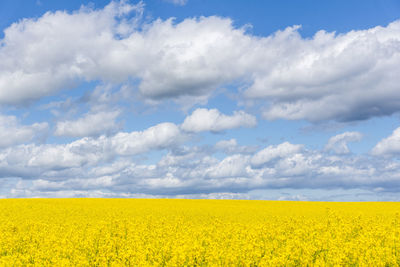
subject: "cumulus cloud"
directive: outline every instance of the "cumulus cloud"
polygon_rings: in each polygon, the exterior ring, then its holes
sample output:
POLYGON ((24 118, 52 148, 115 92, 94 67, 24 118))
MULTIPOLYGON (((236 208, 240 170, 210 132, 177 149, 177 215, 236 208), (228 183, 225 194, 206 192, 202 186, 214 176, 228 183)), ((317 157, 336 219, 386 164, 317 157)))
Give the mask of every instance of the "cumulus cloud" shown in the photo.
POLYGON ((127 133, 121 132, 110 138, 111 143, 116 152, 120 155, 129 155, 141 153, 145 152, 152 149, 162 149, 181 142, 183 138, 183 134, 181 133, 179 127, 172 123, 161 123, 157 125, 149 128, 144 131, 127 133))
POLYGON ((257 123, 256 117, 243 111, 224 114, 216 109, 197 108, 181 124, 161 123, 142 131, 122 132, 118 120, 121 111, 114 106, 127 103, 136 110, 143 103, 157 103, 172 99, 186 108, 198 103, 205 103, 218 92, 238 93, 235 99, 254 104, 253 109, 260 107, 264 119, 308 120, 313 122, 331 120, 347 122, 392 114, 400 110, 400 97, 398 92, 400 81, 400 20, 384 26, 338 34, 320 31, 310 38, 300 36, 300 26, 292 26, 268 36, 255 36, 235 26, 231 19, 217 16, 190 18, 177 22, 173 19, 142 20, 144 3, 133 5, 124 0, 112 2, 101 10, 85 7, 70 13, 66 11, 49 12, 38 18, 20 20, 6 29, 0 43, 0 105, 13 105, 17 107, 87 82, 95 86, 82 97, 55 98, 53 103, 43 104, 56 116, 55 135, 80 138, 67 144, 42 144, 35 141, 48 132, 48 123, 23 124, 14 116, 0 115, 0 166, 1 188, 0 196, 20 196, 189 197, 244 198, 251 190, 300 189, 359 189, 371 192, 390 192, 394 195, 400 191, 400 165, 396 158, 400 153, 400 128, 378 143, 367 156, 350 154, 348 143, 362 140, 359 132, 347 132, 331 137, 323 150, 309 150, 305 145, 286 142, 263 147, 240 145, 236 139, 222 140, 213 145, 196 146, 184 142, 201 131, 219 132, 240 127, 254 127, 257 123), (72 116, 83 110, 91 110, 77 118, 72 116))
POLYGON ((220 113, 217 109, 209 109, 199 108, 194 111, 190 116, 186 117, 184 121, 181 126, 184 131, 191 132, 199 132, 206 131, 219 132, 224 130, 242 127, 252 127, 256 126, 256 118, 253 116, 243 111, 235 111, 231 116, 220 113))
POLYGON ((247 156, 243 156, 239 154, 235 154, 237 155, 229 156, 225 158, 215 166, 214 166, 208 170, 205 171, 207 171, 210 178, 225 178, 230 177, 239 178, 248 176, 246 169, 247 164, 249 157, 247 156))
POLYGON ((21 125, 17 118, 14 116, 5 116, 0 114, 0 148, 12 146, 17 144, 26 143, 32 141, 35 137, 39 137, 43 136, 47 133, 48 129, 48 125, 46 122, 40 123, 35 123, 31 125, 21 125))
POLYGON ((348 142, 356 142, 361 140, 362 138, 362 134, 358 132, 346 132, 341 134, 331 137, 325 147, 326 152, 327 151, 332 151, 338 154, 346 154, 350 153, 350 151, 347 145, 348 142))
POLYGON ((61 12, 49 12, 37 19, 26 19, 7 28, 0 49, 0 103, 17 104, 38 99, 43 96, 52 94, 61 89, 73 87, 84 80, 90 81, 99 80, 115 83, 123 82, 132 78, 140 80, 139 89, 146 98, 159 99, 169 97, 192 96, 197 97, 209 94, 217 86, 236 78, 240 67, 227 70, 225 60, 232 61, 241 57, 242 51, 231 52, 233 43, 238 46, 243 30, 233 28, 230 20, 215 17, 195 19, 188 19, 176 25, 171 18, 165 21, 157 20, 149 24, 141 25, 142 29, 138 32, 138 20, 127 19, 133 11, 140 15, 143 10, 143 4, 131 5, 126 1, 112 2, 103 9, 95 10, 85 7, 73 13, 61 12))
POLYGON ((375 147, 371 150, 371 154, 376 155, 399 155, 400 153, 400 128, 396 128, 393 132, 389 137, 383 139, 375 145, 375 147))
POLYGON ((246 92, 247 96, 254 98, 264 98, 272 103, 262 114, 268 119, 307 119, 311 121, 328 120, 348 121, 365 119, 375 116, 389 115, 398 111, 398 96, 395 95, 398 73, 397 65, 400 57, 400 22, 396 21, 385 27, 377 27, 365 30, 353 31, 342 34, 328 33, 322 30, 316 33, 312 39, 303 39, 298 32, 298 27, 288 28, 284 31, 276 33, 269 43, 281 44, 275 47, 276 54, 280 59, 276 66, 268 71, 263 70, 256 74, 254 82, 246 92), (378 90, 380 92, 379 96, 375 95, 378 90))
POLYGON ((153 21, 149 23, 139 22, 143 11, 143 2, 133 6, 126 1, 112 2, 104 8, 96 10, 84 7, 75 12, 49 12, 36 19, 25 19, 6 28, 0 47, 0 103, 17 104, 37 99, 61 89, 73 87, 83 81, 106 81, 116 84, 134 79, 138 81, 139 91, 144 98, 153 100, 170 99, 190 101, 187 97, 198 100, 210 97, 215 89, 224 85, 244 83, 244 97, 260 100, 264 105, 263 116, 267 119, 281 119, 318 121, 325 120, 350 121, 393 114, 400 109, 398 89, 400 53, 400 21, 395 21, 384 27, 380 26, 364 30, 356 30, 341 34, 329 33, 322 30, 310 38, 303 38, 299 33, 299 26, 293 26, 264 37, 254 36, 246 32, 245 28, 235 28, 229 18, 211 17, 190 18, 176 24, 173 19, 153 21))
MULTIPOLYGON (((201 197, 230 194, 244 196, 255 190, 304 190, 345 190, 358 189, 373 193, 378 191, 383 194, 400 191, 400 164, 391 158, 353 155, 328 154, 321 151, 305 149, 302 145, 294 145, 287 142, 261 149, 254 156, 238 153, 219 158, 213 155, 214 151, 208 147, 181 147, 171 143, 167 154, 154 163, 141 163, 128 156, 137 153, 146 153, 143 148, 130 150, 119 151, 112 141, 114 137, 107 139, 84 139, 65 145, 56 145, 34 146, 20 145, 17 150, 5 149, 0 154, 0 172, 2 177, 19 177, 21 182, 13 186, 6 195, 11 196, 50 196, 93 195, 129 197, 139 196, 158 197, 201 197)), ((165 144, 156 144, 146 149, 165 149, 165 144)))
POLYGON ((6 177, 13 176, 26 178, 44 175, 54 175, 63 177, 72 175, 76 175, 75 171, 83 168, 96 166, 108 162, 112 162, 119 157, 125 157, 147 152, 153 150, 159 150, 174 146, 180 143, 184 140, 184 135, 180 132, 179 127, 172 123, 161 123, 143 131, 125 132, 121 132, 109 137, 103 135, 97 138, 86 137, 67 144, 46 144, 40 145, 30 144, 11 147, 0 151, 0 177, 6 177), (71 175, 66 175, 62 170, 66 170, 71 175))
POLYGON ((277 158, 286 157, 295 154, 299 152, 303 149, 303 145, 298 145, 292 144, 288 142, 284 142, 284 143, 274 146, 274 145, 269 146, 258 152, 251 158, 251 161, 252 165, 256 166, 260 166, 269 162, 277 158))
POLYGON ((117 132, 122 126, 114 120, 120 115, 120 110, 115 110, 113 111, 105 111, 94 113, 87 113, 82 117, 76 120, 72 121, 70 120, 58 122, 54 134, 57 136, 82 137, 87 136, 94 136, 104 134, 108 134, 117 132))
POLYGON ((4 37, 0 42, 0 104, 19 104, 38 99, 44 96, 52 94, 59 90, 73 87, 83 80, 104 79, 106 75, 110 79, 121 77, 118 70, 107 73, 104 67, 114 62, 107 57, 110 52, 119 54, 115 49, 116 37, 126 34, 124 28, 128 28, 130 32, 134 30, 135 22, 125 19, 126 15, 135 11, 140 13, 143 7, 141 3, 137 5, 131 5, 125 1, 112 2, 103 9, 93 10, 87 7, 83 7, 78 11, 71 13, 65 11, 49 12, 36 19, 25 19, 13 24, 4 30, 4 37), (120 22, 116 24, 118 18, 120 22))

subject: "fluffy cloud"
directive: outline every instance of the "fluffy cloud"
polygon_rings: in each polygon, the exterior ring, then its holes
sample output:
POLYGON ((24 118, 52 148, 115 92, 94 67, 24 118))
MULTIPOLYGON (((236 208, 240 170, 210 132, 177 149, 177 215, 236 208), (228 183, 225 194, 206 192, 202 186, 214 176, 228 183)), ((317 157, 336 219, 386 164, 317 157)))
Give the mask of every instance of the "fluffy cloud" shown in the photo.
POLYGON ((393 132, 389 137, 385 138, 378 143, 376 145, 372 150, 371 153, 374 155, 399 155, 400 153, 400 128, 396 128, 393 132))
POLYGON ((251 158, 251 162, 253 166, 260 166, 269 162, 277 158, 284 158, 295 154, 299 152, 303 149, 303 145, 295 145, 288 142, 284 142, 284 143, 274 146, 269 146, 258 152, 251 158))
POLYGON ((74 121, 64 121, 58 122, 56 126, 55 135, 59 136, 80 137, 90 136, 94 136, 102 134, 108 134, 116 132, 121 128, 121 125, 114 120, 120 115, 120 111, 116 110, 114 111, 104 111, 96 113, 87 113, 82 117, 74 121))
POLYGON ((48 129, 48 125, 46 122, 42 123, 35 123, 31 125, 21 125, 18 120, 15 116, 8 116, 0 115, 0 148, 12 146, 18 144, 30 142, 34 138, 43 136, 47 133, 48 129))
POLYGON ((243 127, 254 127, 257 123, 255 117, 242 111, 235 111, 232 116, 229 116, 221 113, 216 109, 207 109, 199 108, 194 111, 190 116, 186 117, 184 121, 181 126, 184 131, 191 132, 198 132, 207 131, 218 132, 229 129, 243 127))
POLYGON ((249 157, 236 154, 237 155, 229 156, 225 158, 215 166, 214 166, 208 170, 205 170, 208 172, 208 176, 211 178, 224 178, 231 177, 236 178, 247 177, 248 175, 246 168, 247 164, 248 166, 248 161, 249 157))
POLYGON ((346 132, 341 134, 331 137, 325 147, 326 152, 327 151, 334 151, 335 153, 342 154, 346 154, 350 153, 350 151, 347 145, 348 142, 353 142, 360 141, 362 138, 362 134, 358 132, 346 132))
POLYGON ((4 31, 5 36, 0 42, 0 103, 11 104, 18 104, 38 99, 44 96, 52 94, 58 90, 74 87, 83 79, 91 80, 96 79, 119 79, 121 66, 116 70, 105 69, 114 62, 108 58, 110 54, 119 53, 115 51, 117 43, 115 41, 117 36, 123 36, 134 29, 134 20, 128 21, 124 17, 134 11, 141 12, 142 4, 134 6, 124 1, 119 2, 112 2, 103 9, 99 10, 93 10, 83 6, 78 12, 68 13, 66 11, 48 12, 37 19, 25 19, 13 24, 4 31))
POLYGON ((141 131, 127 133, 121 132, 109 137, 103 135, 97 138, 86 137, 67 144, 48 144, 38 145, 32 144, 15 146, 0 151, 0 177, 7 177, 11 176, 27 178, 40 176, 54 175, 63 177, 76 175, 75 170, 85 171, 85 168, 90 168, 108 162, 112 162, 118 157, 123 157, 135 155, 153 150, 161 150, 178 144, 184 140, 184 136, 176 125, 171 123, 162 123, 141 131), (68 175, 62 171, 67 170, 68 175))
POLYGON ((140 79, 139 89, 144 96, 155 99, 184 96, 197 96, 208 94, 218 85, 236 78, 239 71, 244 72, 240 67, 226 69, 225 60, 232 62, 242 56, 241 48, 232 54, 233 43, 237 47, 244 31, 233 29, 231 21, 215 17, 196 19, 188 19, 177 25, 170 19, 165 21, 157 20, 147 25, 142 25, 142 30, 137 32, 138 20, 143 9, 143 4, 132 5, 125 1, 112 2, 103 9, 95 10, 84 7, 72 14, 65 12, 49 12, 37 19, 26 19, 7 28, 0 49, 0 103, 16 104, 34 100, 46 95, 52 94, 58 90, 73 87, 82 81, 101 80, 116 83, 124 82, 131 78, 140 79), (137 19, 127 19, 133 11, 138 13, 137 19))
POLYGON ((17 104, 37 99, 61 89, 73 87, 84 80, 93 81, 100 80, 115 83, 125 82, 133 78, 139 80, 139 90, 145 98, 156 100, 167 98, 180 99, 190 96, 196 99, 207 99, 217 87, 238 82, 248 84, 244 96, 266 103, 263 114, 266 119, 306 119, 311 121, 328 120, 349 121, 393 114, 400 109, 398 93, 400 52, 400 22, 396 21, 386 26, 338 34, 319 31, 311 38, 301 38, 298 26, 290 27, 266 37, 257 37, 246 33, 244 28, 235 28, 230 19, 217 17, 190 18, 176 24, 173 20, 156 20, 148 24, 140 23, 144 4, 132 5, 125 1, 112 2, 103 9, 95 10, 84 7, 74 13, 60 12, 49 12, 37 19, 25 19, 7 28, 0 47, 0 103, 17 104), (133 11, 138 15, 132 17, 133 11))
MULTIPOLYGON (((254 190, 303 190, 363 190, 372 194, 378 191, 383 194, 400 191, 400 163, 389 158, 334 154, 326 154, 321 151, 307 150, 303 146, 285 143, 267 147, 258 151, 254 156, 239 153, 220 158, 214 157, 211 147, 179 147, 171 145, 167 153, 157 162, 150 164, 141 163, 116 149, 111 140, 83 139, 67 145, 49 145, 38 147, 19 146, 19 151, 14 150, 7 154, 4 150, 0 155, 0 170, 3 177, 21 177, 20 182, 12 187, 6 195, 11 196, 56 196, 87 195, 133 197, 137 196, 158 197, 203 197, 229 193, 245 196, 254 190)), ((138 149, 129 153, 142 153, 144 149, 138 149)), ((159 144, 151 147, 155 149, 166 147, 159 144)))
POLYGON ((267 36, 255 36, 234 25, 230 19, 215 16, 184 19, 178 23, 171 19, 146 22, 142 21, 143 4, 133 5, 126 1, 116 1, 99 10, 85 7, 71 13, 65 11, 49 12, 38 18, 22 20, 5 29, 4 38, 0 40, 0 105, 6 109, 8 105, 19 106, 89 82, 95 89, 86 91, 84 96, 56 96, 53 103, 40 103, 56 117, 55 135, 81 138, 69 143, 45 144, 35 141, 47 134, 49 126, 46 122, 24 125, 14 116, 0 116, 0 196, 15 196, 186 197, 245 198, 253 190, 350 190, 354 189, 395 194, 400 191, 400 163, 392 157, 400 154, 400 127, 373 148, 370 155, 351 155, 347 143, 361 140, 360 132, 348 132, 332 137, 323 150, 309 150, 305 145, 286 142, 263 147, 239 145, 236 139, 223 140, 211 145, 198 146, 184 141, 202 131, 218 132, 241 127, 254 127, 257 123, 256 117, 243 111, 224 114, 216 109, 196 108, 181 124, 161 123, 142 131, 122 132, 118 120, 123 105, 129 106, 130 110, 142 110, 142 103, 157 103, 169 99, 188 107, 200 102, 204 104, 218 92, 237 93, 232 99, 240 99, 241 104, 253 104, 252 109, 261 108, 264 119, 278 119, 320 121, 351 121, 392 114, 400 110, 398 88, 400 73, 400 20, 385 26, 339 34, 321 31, 309 38, 302 38, 296 25, 267 36), (73 120, 83 110, 91 110, 73 120))
POLYGON ((276 64, 271 68, 260 67, 263 68, 255 74, 254 82, 246 92, 247 96, 253 98, 263 98, 270 102, 270 107, 264 111, 264 117, 268 119, 307 119, 311 121, 330 120, 347 121, 365 119, 375 116, 389 115, 399 110, 398 97, 396 93, 399 73, 397 65, 400 58, 400 22, 396 21, 385 27, 377 27, 366 30, 354 31, 338 35, 321 31, 317 32, 312 39, 303 39, 298 32, 298 27, 288 28, 284 31, 278 32, 267 41, 276 55, 278 61, 273 60, 276 64), (376 91, 380 91, 377 97, 376 91))
POLYGON ((121 132, 110 138, 111 145, 115 150, 117 154, 122 155, 129 155, 141 153, 146 152, 152 149, 162 149, 179 143, 183 140, 183 135, 175 124, 171 123, 162 123, 155 126, 149 128, 144 131, 139 132, 123 133, 121 132))

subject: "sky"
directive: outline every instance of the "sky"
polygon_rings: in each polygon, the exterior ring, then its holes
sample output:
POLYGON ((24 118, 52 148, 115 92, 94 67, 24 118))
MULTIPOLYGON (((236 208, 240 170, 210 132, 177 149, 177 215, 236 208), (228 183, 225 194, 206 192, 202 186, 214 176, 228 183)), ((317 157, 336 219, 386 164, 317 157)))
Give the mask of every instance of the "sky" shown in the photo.
POLYGON ((271 200, 348 201, 400 201, 400 2, 396 0, 281 1, 197 0, 99 1, 1 0, 0 9, 0 198, 47 197, 166 198, 256 199, 271 200))

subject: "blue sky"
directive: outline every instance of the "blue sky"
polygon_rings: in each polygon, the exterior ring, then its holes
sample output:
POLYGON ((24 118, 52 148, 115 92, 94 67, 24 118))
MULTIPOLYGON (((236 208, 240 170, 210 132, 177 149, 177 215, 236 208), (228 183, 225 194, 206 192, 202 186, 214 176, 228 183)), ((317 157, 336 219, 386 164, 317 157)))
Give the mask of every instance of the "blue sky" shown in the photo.
POLYGON ((267 199, 345 201, 397 201, 400 188, 400 125, 399 121, 400 99, 400 26, 398 1, 228 1, 165 0, 151 1, 94 1, 4 0, 0 5, 0 197, 161 197, 267 199))

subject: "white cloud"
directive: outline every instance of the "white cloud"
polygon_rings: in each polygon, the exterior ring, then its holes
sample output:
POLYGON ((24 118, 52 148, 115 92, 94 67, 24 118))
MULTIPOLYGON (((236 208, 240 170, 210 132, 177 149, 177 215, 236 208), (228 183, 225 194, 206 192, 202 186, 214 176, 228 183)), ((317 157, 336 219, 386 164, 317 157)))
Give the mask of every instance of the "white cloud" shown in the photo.
POLYGON ((235 149, 238 145, 236 139, 232 139, 228 140, 222 140, 217 142, 215 146, 218 149, 227 150, 231 150, 235 149))
MULTIPOLYGON (((200 17, 202 18, 186 19, 180 23, 176 24, 171 20, 161 21, 157 19, 139 39, 146 44, 148 64, 140 75, 142 79, 140 90, 143 95, 154 99, 169 98, 178 98, 184 96, 191 96, 195 97, 208 95, 219 86, 225 83, 229 83, 245 74, 248 63, 249 64, 246 51, 251 43, 251 38, 244 36, 244 29, 233 29, 231 20, 217 17, 200 17)), ((137 43, 137 38, 131 37, 128 43, 137 43)))
MULTIPOLYGON (((362 140, 359 132, 347 132, 331 137, 323 150, 307 150, 303 144, 281 143, 262 148, 239 145, 236 139, 222 140, 213 145, 195 146, 191 144, 181 145, 196 133, 204 131, 218 132, 241 127, 254 127, 257 123, 256 117, 243 111, 224 114, 216 109, 197 108, 181 124, 161 123, 142 131, 122 132, 118 120, 122 103, 136 111, 142 109, 142 103, 159 103, 166 99, 171 99, 185 108, 190 108, 197 103, 204 104, 217 93, 236 91, 237 95, 230 100, 240 99, 241 103, 254 102, 253 108, 262 107, 263 118, 318 121, 325 120, 349 121, 393 114, 400 110, 400 97, 398 90, 400 71, 400 20, 385 26, 339 34, 321 31, 309 38, 302 38, 297 25, 267 36, 254 36, 243 28, 236 28, 230 19, 216 16, 184 19, 178 23, 173 19, 157 20, 147 23, 141 20, 144 4, 133 5, 126 1, 116 1, 99 10, 84 7, 72 14, 65 11, 49 12, 36 19, 24 19, 6 28, 4 38, 0 40, 0 105, 10 104, 16 107, 86 82, 95 87, 82 97, 57 96, 54 102, 41 105, 56 116, 55 135, 81 138, 66 144, 41 144, 35 141, 45 136, 49 127, 47 123, 22 124, 17 117, 0 115, 0 177, 9 181, 0 180, 1 196, 29 196, 216 197, 246 197, 251 190, 298 189, 360 189, 372 192, 400 192, 400 164, 396 158, 400 153, 400 128, 378 143, 367 157, 351 154, 347 143, 362 140), (91 110, 73 120, 83 110, 91 110), (153 151, 166 150, 154 156, 153 151)), ((303 195, 292 195, 287 197, 301 199, 303 195)))
POLYGON ((94 113, 87 113, 82 117, 76 120, 72 121, 70 120, 58 122, 56 126, 55 135, 58 136, 81 137, 88 136, 94 136, 104 134, 108 134, 117 132, 122 126, 114 120, 120 115, 120 110, 115 110, 113 111, 105 111, 94 113))
POLYGON ((137 131, 128 133, 121 132, 109 137, 103 135, 97 138, 86 137, 67 144, 48 144, 38 145, 32 144, 15 146, 0 151, 0 176, 4 177, 11 176, 19 176, 23 177, 47 175, 57 175, 65 176, 64 169, 72 169, 68 171, 73 173, 75 168, 83 172, 86 167, 91 168, 102 164, 106 162, 112 162, 118 157, 130 156, 148 152, 148 151, 165 149, 171 147, 180 143, 184 140, 184 136, 176 125, 171 123, 162 123, 141 131, 137 131))
POLYGON ((399 110, 397 88, 399 73, 398 63, 400 58, 400 21, 396 21, 385 27, 377 27, 366 30, 353 31, 337 35, 323 31, 318 31, 312 39, 304 39, 299 34, 297 28, 289 28, 282 32, 278 32, 269 41, 279 59, 273 68, 265 68, 256 74, 254 82, 246 92, 247 96, 254 98, 263 98, 271 102, 270 107, 264 111, 264 117, 268 119, 307 119, 312 121, 329 120, 347 121, 365 119, 375 116, 389 115, 399 110), (376 91, 380 91, 377 97, 376 91))
POLYGON ((180 143, 182 141, 183 135, 175 124, 171 123, 161 123, 157 125, 149 128, 144 131, 137 132, 125 133, 121 132, 110 138, 111 144, 115 150, 117 154, 122 155, 129 155, 141 153, 146 152, 152 149, 161 149, 166 148, 172 145, 180 143))
POLYGON ((400 127, 396 129, 395 129, 392 134, 388 137, 383 139, 375 145, 375 147, 370 152, 374 155, 399 155, 400 153, 400 127))
POLYGON ((218 150, 222 150, 224 153, 229 154, 252 154, 256 152, 257 148, 257 146, 239 146, 237 143, 236 139, 232 139, 228 140, 224 140, 218 141, 215 145, 215 149, 218 150))
POLYGON ((327 151, 332 151, 338 154, 346 154, 350 153, 350 151, 347 145, 348 142, 356 142, 361 140, 362 138, 362 134, 358 132, 346 132, 341 134, 331 137, 325 147, 326 152, 327 151))
POLYGON ((238 155, 229 156, 225 158, 215 166, 214 166, 208 170, 205 170, 211 178, 216 178, 237 177, 248 177, 249 175, 247 174, 246 167, 248 165, 248 161, 249 157, 248 156, 244 156, 237 154, 238 155))
POLYGON ((29 142, 36 137, 40 137, 46 134, 48 130, 48 125, 46 122, 40 123, 35 123, 31 125, 21 125, 18 120, 15 116, 8 116, 0 115, 0 148, 2 148, 29 142))
MULTIPOLYGON (((361 189, 376 195, 378 191, 383 194, 400 191, 400 164, 391 158, 358 156, 356 155, 326 154, 319 151, 305 150, 302 146, 283 143, 260 150, 257 157, 241 154, 229 155, 224 158, 218 159, 213 156, 213 150, 208 147, 172 147, 166 155, 155 164, 138 163, 131 157, 115 157, 118 152, 107 140, 84 139, 67 145, 21 146, 7 154, 5 149, 0 155, 0 172, 2 177, 18 177, 22 178, 18 184, 9 184, 2 194, 8 196, 67 196, 75 193, 81 196, 97 195, 134 197, 139 195, 154 197, 191 197, 232 193, 244 196, 255 190, 276 190, 281 189, 306 192, 307 189, 314 190, 361 189), (259 162, 254 162, 258 158, 259 162)), ((140 149, 131 152, 135 153, 145 150, 140 149)), ((277 198, 283 195, 278 193, 277 198)))
POLYGON ((235 111, 232 116, 226 115, 221 113, 216 109, 209 109, 199 108, 194 111, 190 116, 186 117, 184 121, 181 126, 184 131, 191 132, 199 132, 206 131, 219 132, 224 130, 242 127, 252 127, 256 126, 256 118, 253 116, 242 111, 235 111))
POLYGON ((300 152, 303 148, 303 145, 296 145, 286 142, 283 143, 275 146, 273 145, 269 146, 266 148, 256 153, 251 159, 251 164, 254 166, 260 166, 271 161, 272 160, 277 159, 275 158, 287 157, 300 152))
MULTIPOLYGON (((106 66, 112 65, 112 61, 107 63, 109 53, 118 53, 117 49, 116 35, 124 34, 118 30, 129 21, 123 17, 134 11, 139 12, 144 8, 141 3, 135 6, 129 4, 125 1, 112 2, 103 9, 99 10, 94 10, 84 7, 73 13, 67 13, 66 11, 48 12, 37 19, 25 19, 13 24, 4 31, 5 36, 0 42, 0 103, 11 104, 18 104, 38 99, 44 96, 52 94, 58 90, 73 87, 83 79, 89 80, 116 77, 121 77, 118 70, 107 73, 106 66), (120 23, 116 23, 116 18, 121 18, 120 23)), ((135 25, 134 21, 130 21, 129 27, 132 32, 135 25)))
POLYGON ((154 100, 171 98, 177 101, 184 99, 186 104, 206 100, 216 88, 230 84, 243 83, 249 86, 243 90, 247 98, 259 100, 265 108, 262 115, 267 119, 304 119, 312 121, 328 120, 349 121, 393 114, 400 109, 400 97, 398 93, 400 52, 400 21, 396 21, 385 27, 380 26, 365 30, 356 30, 341 34, 329 33, 321 30, 311 38, 302 38, 298 32, 299 26, 294 26, 265 37, 254 36, 245 32, 245 28, 235 28, 230 19, 217 17, 188 18, 176 24, 172 18, 164 21, 159 19, 147 24, 139 22, 143 11, 143 3, 132 5, 125 1, 111 3, 103 9, 95 10, 83 8, 73 13, 61 12, 49 12, 37 19, 25 19, 5 29, 5 37, 1 40, 0 53, 0 103, 17 104, 37 99, 61 89, 73 87, 83 81, 104 81, 116 84, 133 79, 139 81, 139 90, 144 98, 154 100), (133 11, 138 15, 129 19, 133 11))
POLYGON ((82 81, 100 80, 115 83, 123 82, 133 78, 141 80, 139 87, 140 91, 145 97, 155 99, 191 96, 202 99, 220 84, 231 81, 237 77, 238 71, 243 72, 239 66, 226 68, 225 60, 232 61, 241 57, 242 51, 233 52, 231 48, 238 47, 244 31, 233 29, 230 20, 213 17, 187 20, 175 25, 172 19, 164 21, 157 20, 147 25, 141 25, 143 30, 137 31, 138 21, 143 10, 143 4, 131 5, 124 1, 111 3, 103 9, 95 10, 84 8, 71 14, 66 12, 49 12, 37 19, 26 19, 7 28, 0 49, 0 92, 0 103, 17 104, 37 99, 52 94, 61 89, 73 87, 82 81), (139 16, 132 20, 125 19, 132 12, 137 12, 139 16))
POLYGON ((169 2, 176 5, 182 6, 186 4, 187 2, 187 0, 165 0, 163 1, 169 2))

